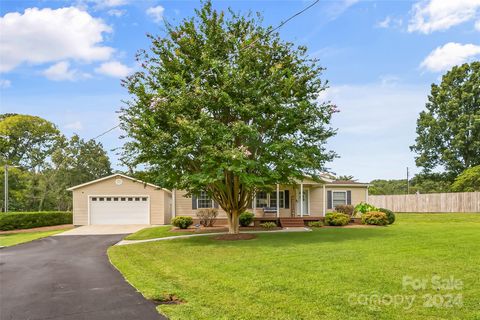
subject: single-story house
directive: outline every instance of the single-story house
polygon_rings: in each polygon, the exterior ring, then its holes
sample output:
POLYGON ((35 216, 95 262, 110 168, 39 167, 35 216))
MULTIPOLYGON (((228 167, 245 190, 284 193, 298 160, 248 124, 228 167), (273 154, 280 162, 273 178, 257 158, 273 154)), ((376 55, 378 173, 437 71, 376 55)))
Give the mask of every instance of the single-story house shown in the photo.
MULTIPOLYGON (((169 190, 120 174, 115 174, 69 188, 73 193, 73 216, 75 225, 102 224, 152 224, 156 225, 169 224, 173 216, 190 216, 196 219, 196 214, 198 210, 209 208, 219 208, 218 224, 226 223, 226 213, 204 192, 192 197, 186 197, 187 192, 182 190, 169 190)), ((294 185, 277 185, 273 192, 258 192, 249 207, 258 220, 275 220, 297 218, 301 220, 314 220, 324 216, 328 212, 333 211, 336 205, 347 204, 355 205, 359 203, 368 201, 368 184, 351 181, 344 181, 334 180, 324 176, 321 183, 308 178, 298 182, 294 185)))

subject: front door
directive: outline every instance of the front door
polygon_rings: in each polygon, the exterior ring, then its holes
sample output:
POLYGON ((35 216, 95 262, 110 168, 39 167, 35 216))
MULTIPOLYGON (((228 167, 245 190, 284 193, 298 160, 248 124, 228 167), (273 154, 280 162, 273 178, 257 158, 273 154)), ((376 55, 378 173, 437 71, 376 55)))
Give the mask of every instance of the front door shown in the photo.
MULTIPOLYGON (((305 188, 303 190, 303 215, 309 215, 309 189, 305 188)), ((300 189, 297 189, 296 200, 297 198, 296 208, 296 212, 297 216, 300 216, 301 214, 300 189)))

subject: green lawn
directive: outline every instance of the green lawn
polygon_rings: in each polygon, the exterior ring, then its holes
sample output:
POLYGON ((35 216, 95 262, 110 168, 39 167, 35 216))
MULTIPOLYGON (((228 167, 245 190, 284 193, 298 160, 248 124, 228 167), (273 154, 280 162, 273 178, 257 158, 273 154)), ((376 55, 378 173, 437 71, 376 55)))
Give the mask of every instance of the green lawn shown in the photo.
POLYGON ((172 226, 158 226, 160 227, 156 227, 146 228, 141 230, 126 237, 125 239, 128 240, 141 240, 157 238, 161 238, 179 235, 190 234, 192 234, 192 232, 185 231, 185 232, 178 231, 174 232, 170 231, 172 228, 172 226))
POLYGON ((10 246, 31 241, 34 240, 50 236, 64 231, 69 229, 61 229, 63 230, 42 231, 32 232, 18 233, 4 234, 0 234, 0 246, 10 246))
POLYGON ((182 304, 159 305, 159 311, 173 319, 480 319, 480 214, 399 214, 395 224, 387 227, 349 229, 343 228, 321 228, 309 233, 258 234, 258 239, 232 242, 213 240, 211 236, 111 247, 108 252, 112 263, 126 276, 127 280, 148 298, 159 299, 172 294, 183 300, 182 304), (451 277, 462 281, 463 285, 452 290, 432 288, 431 276, 438 276, 444 279, 451 277), (427 281, 426 289, 402 288, 402 277, 427 281), (376 304, 375 294, 384 300, 376 304), (414 301, 409 308, 406 298, 414 301), (397 303, 388 303, 395 298, 397 303))

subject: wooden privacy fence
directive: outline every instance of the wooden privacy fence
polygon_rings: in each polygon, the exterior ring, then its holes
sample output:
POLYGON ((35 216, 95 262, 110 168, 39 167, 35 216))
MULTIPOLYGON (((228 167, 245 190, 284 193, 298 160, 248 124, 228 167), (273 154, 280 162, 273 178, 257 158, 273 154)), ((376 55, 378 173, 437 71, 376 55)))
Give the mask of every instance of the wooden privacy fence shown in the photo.
POLYGON ((442 193, 422 194, 400 195, 369 195, 368 202, 376 207, 389 209, 395 212, 480 212, 480 192, 464 192, 462 193, 442 193))

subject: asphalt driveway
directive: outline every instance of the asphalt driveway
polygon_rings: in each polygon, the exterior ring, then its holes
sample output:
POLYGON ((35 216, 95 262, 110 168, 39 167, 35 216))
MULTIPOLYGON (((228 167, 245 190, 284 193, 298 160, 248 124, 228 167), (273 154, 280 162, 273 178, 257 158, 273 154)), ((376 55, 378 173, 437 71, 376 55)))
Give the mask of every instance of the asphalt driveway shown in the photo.
POLYGON ((155 319, 167 319, 158 314, 153 303, 147 300, 123 279, 122 275, 109 263, 106 253, 107 248, 120 240, 123 235, 90 235, 88 236, 72 236, 50 237, 11 247, 0 249, 0 319, 4 320, 39 319, 62 319, 66 320, 89 319, 101 320, 106 319, 140 319, 144 320, 155 319))

